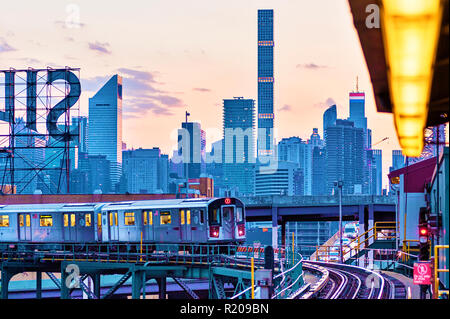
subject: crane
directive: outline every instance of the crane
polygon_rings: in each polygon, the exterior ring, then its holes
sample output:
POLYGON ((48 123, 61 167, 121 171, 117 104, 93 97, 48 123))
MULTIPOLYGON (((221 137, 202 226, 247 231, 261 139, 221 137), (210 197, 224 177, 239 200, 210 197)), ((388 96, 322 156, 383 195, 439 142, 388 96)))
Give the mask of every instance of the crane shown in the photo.
POLYGON ((379 141, 372 145, 372 147, 383 142, 384 142, 384 141, 389 139, 389 137, 384 137, 383 139, 379 141))

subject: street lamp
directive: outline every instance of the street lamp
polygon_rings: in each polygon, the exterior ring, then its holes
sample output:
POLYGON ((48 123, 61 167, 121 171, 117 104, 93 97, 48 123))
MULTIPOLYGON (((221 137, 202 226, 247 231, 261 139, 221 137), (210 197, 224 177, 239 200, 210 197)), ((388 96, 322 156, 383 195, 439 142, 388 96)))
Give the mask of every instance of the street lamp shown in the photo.
POLYGON ((339 239, 340 243, 339 248, 339 253, 340 263, 343 263, 343 258, 342 239, 342 193, 343 181, 335 181, 334 184, 335 187, 338 187, 339 191, 339 239))

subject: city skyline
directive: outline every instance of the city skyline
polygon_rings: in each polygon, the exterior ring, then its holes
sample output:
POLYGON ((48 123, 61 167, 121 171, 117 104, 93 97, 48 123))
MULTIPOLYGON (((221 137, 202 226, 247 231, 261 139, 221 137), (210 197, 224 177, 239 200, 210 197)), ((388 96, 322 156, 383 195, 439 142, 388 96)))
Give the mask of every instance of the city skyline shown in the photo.
MULTIPOLYGON (((81 68, 81 115, 87 115, 88 100, 114 73, 123 76, 123 139, 130 148, 148 148, 159 147, 164 154, 171 154, 177 145, 177 129, 183 120, 186 109, 191 113, 191 121, 200 122, 207 134, 207 151, 213 141, 221 140, 222 100, 236 96, 257 99, 257 10, 263 8, 274 9, 275 67, 275 136, 277 144, 283 137, 298 136, 306 140, 316 126, 323 138, 322 115, 328 106, 336 103, 338 118, 346 118, 349 114, 348 93, 354 89, 358 75, 360 89, 366 93, 366 116, 373 133, 372 139, 374 144, 386 137, 390 138, 376 147, 383 150, 383 188, 387 185, 387 174, 391 161, 391 151, 399 148, 391 114, 377 113, 368 73, 346 1, 321 1, 317 4, 306 2, 293 4, 286 1, 253 1, 243 4, 235 0, 225 4, 218 3, 202 6, 203 1, 187 4, 178 1, 177 9, 163 2, 141 3, 142 13, 133 10, 134 20, 125 7, 101 13, 105 21, 104 26, 97 24, 96 14, 102 7, 102 2, 87 5, 86 1, 80 1, 73 6, 63 3, 46 8, 33 3, 30 7, 43 16, 44 22, 31 31, 8 16, 0 24, 0 55, 2 68, 29 66, 33 67, 70 65, 81 68), (175 20, 187 28, 174 30, 171 25, 175 20), (122 23, 117 27, 113 22, 119 13, 122 23), (312 21, 313 17, 320 10, 321 21, 312 21), (135 32, 129 37, 124 36, 129 28, 135 32), (149 124, 158 134, 149 135, 149 124), (64 45, 60 47, 54 39, 60 39, 64 45), (332 26, 335 34, 328 32, 332 26), (43 34, 51 35, 44 39, 43 34), (347 44, 341 47, 340 42, 347 44), (150 18, 142 18, 147 14, 150 18)), ((22 10, 18 4, 8 3, 6 8, 13 13, 22 10)))

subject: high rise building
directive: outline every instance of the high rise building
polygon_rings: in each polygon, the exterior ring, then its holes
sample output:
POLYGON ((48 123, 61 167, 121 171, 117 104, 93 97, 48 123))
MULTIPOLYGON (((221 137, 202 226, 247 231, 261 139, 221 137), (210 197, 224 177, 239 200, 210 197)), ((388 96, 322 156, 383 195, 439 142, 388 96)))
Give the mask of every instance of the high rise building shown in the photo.
POLYGON ((262 156, 273 155, 274 149, 273 145, 274 141, 273 131, 274 125, 274 34, 273 30, 274 24, 274 14, 273 10, 258 10, 258 140, 257 144, 258 152, 258 157, 262 156))
POLYGON ((127 150, 123 151, 123 173, 125 177, 127 185, 126 189, 130 193, 168 193, 168 156, 161 153, 160 149, 156 147, 152 149, 144 149, 140 148, 135 150, 127 150))
POLYGON ((106 157, 106 155, 90 155, 87 153, 80 153, 79 162, 79 166, 75 174, 71 178, 73 193, 79 193, 87 191, 87 193, 102 193, 104 194, 111 193, 112 189, 111 185, 110 162, 106 157), (83 186, 79 185, 75 186, 73 185, 76 181, 85 182, 87 177, 87 186, 83 186))
POLYGON ((299 168, 297 163, 287 162, 279 162, 276 170, 270 170, 270 172, 265 172, 265 168, 263 167, 256 171, 255 176, 255 196, 278 195, 284 195, 293 196, 296 188, 297 190, 299 186, 295 186, 295 182, 298 178, 295 173, 299 168))
POLYGON ((255 156, 254 151, 254 100, 238 97, 233 99, 224 99, 223 102, 223 148, 223 187, 229 189, 236 189, 237 193, 244 195, 253 195, 254 187, 253 183, 254 179, 255 156))
POLYGON ((353 122, 346 120, 337 119, 335 125, 327 127, 325 132, 327 179, 327 193, 331 194, 334 187, 334 181, 343 181, 343 194, 363 194, 365 156, 364 139, 364 132, 362 128, 355 128, 353 122))
POLYGON ((224 140, 222 139, 211 144, 211 152, 206 153, 207 160, 206 169, 207 175, 212 177, 213 181, 214 189, 214 194, 219 197, 226 189, 224 184, 223 161, 223 154, 222 149, 224 145, 224 140))
MULTIPOLYGON (((200 123, 194 122, 182 122, 182 128, 178 130, 178 153, 182 158, 183 166, 187 168, 188 178, 199 178, 201 174, 206 173, 206 164, 205 160, 206 156, 206 133, 201 128, 200 123)), ((183 169, 186 176, 186 168, 183 169)))
POLYGON ((302 195, 312 195, 312 185, 313 145, 307 143, 298 137, 292 137, 288 138, 283 138, 278 144, 278 160, 281 162, 288 162, 297 164, 297 168, 302 171, 302 178, 303 184, 301 188, 302 192, 301 196, 302 195))
POLYGON ((372 195, 382 195, 382 191, 383 187, 382 184, 382 150, 378 149, 374 149, 373 152, 376 174, 375 179, 375 183, 376 189, 375 187, 375 192, 372 192, 372 195))
POLYGON ((110 163, 110 178, 113 189, 119 181, 122 169, 122 77, 118 75, 114 75, 93 97, 89 99, 89 127, 88 129, 89 143, 88 151, 89 155, 104 155, 110 163))
POLYGON ((405 163, 405 156, 403 155, 401 150, 392 150, 392 165, 389 170, 390 172, 394 170, 400 169, 400 168, 404 167, 405 163))
POLYGON ((77 116, 72 119, 72 123, 73 129, 75 129, 78 135, 77 138, 76 143, 78 147, 78 152, 88 153, 88 118, 85 116, 77 116))
POLYGON ((337 109, 336 105, 332 105, 324 112, 323 117, 323 135, 325 138, 325 132, 327 128, 327 127, 335 125, 337 118, 337 109))

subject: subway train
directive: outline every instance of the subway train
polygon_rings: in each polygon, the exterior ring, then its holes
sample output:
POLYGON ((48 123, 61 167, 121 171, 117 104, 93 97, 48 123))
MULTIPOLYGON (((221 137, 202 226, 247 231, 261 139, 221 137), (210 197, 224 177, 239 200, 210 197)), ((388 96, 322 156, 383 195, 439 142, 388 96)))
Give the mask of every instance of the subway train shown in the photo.
POLYGON ((110 244, 108 248, 124 246, 124 244, 161 244, 177 244, 181 246, 187 244, 220 244, 233 245, 243 243, 245 239, 245 208, 243 202, 236 198, 195 198, 187 199, 153 200, 103 203, 85 203, 14 205, 0 205, 0 250, 41 249, 63 249, 68 247, 81 249, 85 247, 106 246, 100 244, 110 244))

